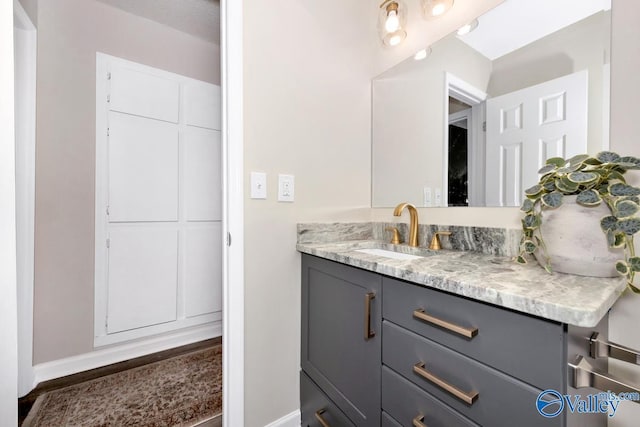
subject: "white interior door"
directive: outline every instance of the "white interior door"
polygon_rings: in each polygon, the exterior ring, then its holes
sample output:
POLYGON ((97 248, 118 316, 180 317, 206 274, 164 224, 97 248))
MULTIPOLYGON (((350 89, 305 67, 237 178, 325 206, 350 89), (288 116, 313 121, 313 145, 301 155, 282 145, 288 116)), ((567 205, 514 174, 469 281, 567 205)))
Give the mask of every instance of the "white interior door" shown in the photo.
POLYGON ((104 345, 192 326, 216 323, 221 334, 222 300, 222 165, 220 127, 220 88, 214 85, 105 55, 99 54, 97 60, 96 266, 96 308, 95 345, 104 345))
POLYGON ((524 190, 538 182, 538 170, 549 157, 568 157, 587 152, 587 132, 588 74, 586 70, 487 100, 486 183, 487 187, 486 196, 487 206, 520 206, 524 190))

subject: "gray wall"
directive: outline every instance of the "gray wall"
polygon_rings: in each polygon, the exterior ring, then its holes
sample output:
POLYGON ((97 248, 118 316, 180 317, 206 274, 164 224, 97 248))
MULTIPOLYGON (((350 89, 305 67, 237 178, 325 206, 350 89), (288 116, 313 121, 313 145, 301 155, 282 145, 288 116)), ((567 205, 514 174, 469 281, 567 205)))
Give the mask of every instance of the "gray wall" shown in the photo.
POLYGON ((219 46, 204 41, 92 0, 40 1, 38 9, 37 126, 36 175, 34 345, 34 364, 40 363, 89 352, 93 350, 94 292, 95 104, 95 58, 98 51, 219 85, 220 79, 219 46))

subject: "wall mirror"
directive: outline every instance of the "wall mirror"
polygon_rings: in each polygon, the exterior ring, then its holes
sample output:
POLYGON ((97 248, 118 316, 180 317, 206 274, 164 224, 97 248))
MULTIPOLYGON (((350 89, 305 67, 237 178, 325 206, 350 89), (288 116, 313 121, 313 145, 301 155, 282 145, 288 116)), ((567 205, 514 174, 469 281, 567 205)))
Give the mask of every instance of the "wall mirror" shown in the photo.
POLYGON ((427 48, 425 59, 408 58, 372 80, 372 207, 392 207, 404 200, 423 207, 450 206, 520 206, 523 190, 538 181, 537 171, 549 157, 567 157, 581 153, 596 153, 609 147, 609 77, 611 0, 582 0, 578 2, 559 2, 555 0, 507 0, 470 23, 471 31, 464 35, 453 33, 427 48))

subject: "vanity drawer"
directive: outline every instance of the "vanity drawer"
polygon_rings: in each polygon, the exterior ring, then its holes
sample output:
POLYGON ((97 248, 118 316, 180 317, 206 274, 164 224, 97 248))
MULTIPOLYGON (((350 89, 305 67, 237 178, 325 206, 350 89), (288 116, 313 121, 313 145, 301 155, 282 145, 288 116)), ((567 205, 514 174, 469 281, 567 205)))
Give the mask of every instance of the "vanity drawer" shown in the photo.
POLYGON ((318 417, 322 418, 324 422, 333 427, 356 427, 348 418, 321 390, 304 372, 301 372, 300 377, 301 418, 301 427, 322 427, 322 424, 318 417))
POLYGON ((421 422, 425 425, 431 427, 478 427, 478 425, 455 411, 415 385, 383 365, 382 372, 382 408, 403 426, 411 426, 416 417, 422 417, 421 422))
MULTIPOLYGON (((479 424, 488 426, 515 425, 521 427, 561 426, 563 422, 562 417, 546 419, 536 411, 536 400, 540 390, 434 342, 387 321, 383 321, 383 363, 447 405, 479 424)), ((527 370, 526 365, 521 365, 521 370, 527 370)))
POLYGON ((563 352, 565 341, 565 332, 562 324, 518 313, 444 292, 385 277, 383 281, 383 318, 482 362, 519 378, 539 388, 546 389, 550 387, 561 391, 564 377, 563 352), (450 325, 440 326, 433 322, 444 321, 450 325), (451 325, 454 330, 458 326, 464 330, 456 331, 447 328, 451 325), (426 315, 436 320, 420 319, 426 315))
POLYGON ((382 413, 381 420, 381 427, 401 427, 403 426, 394 419, 387 413, 383 411, 382 413))

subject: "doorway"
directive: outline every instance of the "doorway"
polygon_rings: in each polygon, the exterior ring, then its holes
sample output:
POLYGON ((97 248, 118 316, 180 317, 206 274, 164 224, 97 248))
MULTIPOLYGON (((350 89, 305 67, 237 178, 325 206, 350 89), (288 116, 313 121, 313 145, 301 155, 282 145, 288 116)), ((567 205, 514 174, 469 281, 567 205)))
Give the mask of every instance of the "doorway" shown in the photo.
POLYGON ((468 194, 469 145, 470 139, 469 129, 472 122, 471 117, 471 106, 450 97, 449 103, 450 107, 448 135, 448 177, 447 196, 448 206, 452 207, 469 205, 468 194))
POLYGON ((483 206, 485 195, 485 138, 484 125, 487 94, 465 81, 447 72, 445 78, 445 93, 444 112, 445 112, 443 157, 443 206, 483 206))

